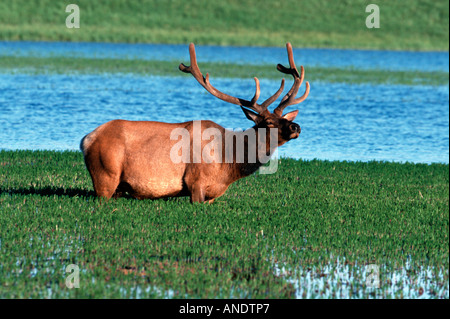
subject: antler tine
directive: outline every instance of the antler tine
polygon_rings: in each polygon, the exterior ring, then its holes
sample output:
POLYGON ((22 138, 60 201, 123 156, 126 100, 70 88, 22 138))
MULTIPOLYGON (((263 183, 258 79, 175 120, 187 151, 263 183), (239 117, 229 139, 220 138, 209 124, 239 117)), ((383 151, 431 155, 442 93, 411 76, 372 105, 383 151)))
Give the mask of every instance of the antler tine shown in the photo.
POLYGON ((291 74, 294 78, 294 83, 288 93, 284 96, 279 105, 275 108, 274 113, 281 117, 283 111, 287 106, 292 105, 298 104, 305 100, 309 93, 310 89, 309 82, 306 82, 306 89, 304 94, 300 98, 295 98, 296 95, 303 81, 305 71, 302 65, 300 75, 296 67, 293 56, 292 47, 290 43, 286 44, 287 49, 290 68, 287 68, 280 64, 277 65, 277 69, 281 72, 287 74, 291 74))
POLYGON ((243 99, 234 97, 219 91, 209 83, 209 74, 207 73, 205 78, 201 72, 197 64, 195 49, 194 43, 191 43, 189 47, 190 57, 190 61, 191 65, 187 66, 182 63, 179 65, 179 69, 183 72, 187 73, 191 73, 198 82, 210 93, 216 97, 224 101, 249 108, 261 114, 268 108, 257 104, 257 101, 260 95, 260 86, 258 78, 254 78, 256 86, 256 90, 254 96, 250 101, 243 99))
POLYGON ((287 106, 294 105, 298 104, 302 102, 308 97, 310 90, 310 85, 308 81, 306 83, 306 87, 305 92, 301 97, 297 98, 295 98, 301 83, 298 79, 295 81, 299 84, 294 84, 295 88, 291 95, 287 94, 280 103, 274 111, 274 113, 280 116, 282 115, 283 111, 287 106))
MULTIPOLYGON (((283 98, 281 101, 281 103, 285 101, 291 96, 296 96, 301 85, 303 81, 305 72, 303 66, 301 66, 301 71, 300 76, 294 76, 293 74, 294 79, 294 83, 290 90, 288 92, 283 98)), ((296 68, 292 71, 295 72, 297 72, 298 75, 298 71, 296 68)), ((291 70, 293 69, 289 69, 287 70, 291 70)))
POLYGON ((256 85, 256 89, 255 94, 251 101, 250 102, 251 104, 259 107, 258 103, 257 105, 257 100, 259 99, 260 93, 260 86, 259 79, 256 77, 254 77, 254 80, 256 85))
POLYGON ((265 108, 265 109, 277 99, 279 99, 278 98, 282 92, 284 88, 284 84, 285 82, 284 77, 281 82, 281 85, 278 91, 273 95, 262 103, 261 106, 265 108))
POLYGON ((292 45, 289 43, 286 44, 288 55, 288 57, 290 68, 287 68, 280 64, 277 65, 277 69, 281 72, 286 74, 290 74, 294 76, 295 77, 299 77, 299 74, 295 64, 293 56, 292 45))
MULTIPOLYGON (((205 87, 206 83, 206 79, 202 74, 198 67, 197 62, 196 56, 195 47, 193 43, 191 43, 189 47, 190 59, 190 66, 187 66, 182 63, 180 63, 179 68, 182 72, 187 73, 191 73, 194 77, 201 85, 205 87)), ((208 78, 209 76, 207 73, 206 77, 208 78)))

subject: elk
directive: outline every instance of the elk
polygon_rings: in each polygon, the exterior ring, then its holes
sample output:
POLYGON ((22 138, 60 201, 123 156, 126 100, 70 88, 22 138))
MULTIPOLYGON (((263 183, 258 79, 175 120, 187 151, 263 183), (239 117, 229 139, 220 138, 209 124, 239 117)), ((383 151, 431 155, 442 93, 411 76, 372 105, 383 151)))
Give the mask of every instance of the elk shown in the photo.
POLYGON ((293 122, 299 110, 292 111, 283 115, 283 111, 287 106, 299 104, 307 98, 311 87, 307 81, 305 92, 301 97, 296 97, 304 78, 304 67, 298 72, 294 62, 291 43, 286 44, 289 63, 289 69, 278 63, 277 68, 281 73, 293 75, 293 85, 272 113, 268 110, 268 106, 278 99, 284 88, 284 78, 278 91, 261 104, 257 103, 260 93, 259 79, 255 77, 256 91, 252 99, 247 100, 226 94, 218 90, 210 84, 208 72, 204 77, 197 64, 195 47, 192 42, 189 47, 190 59, 190 67, 180 63, 179 68, 182 72, 189 73, 212 95, 224 101, 240 106, 248 119, 254 122, 254 126, 243 132, 232 132, 211 121, 190 121, 182 123, 168 123, 152 121, 140 121, 112 120, 98 127, 82 139, 80 145, 86 165, 91 177, 96 195, 102 198, 120 197, 126 194, 138 199, 154 199, 183 196, 190 196, 191 202, 212 202, 226 191, 230 184, 255 172, 263 163, 259 150, 263 147, 269 157, 280 146, 290 140, 298 137, 301 131, 300 126, 293 122), (207 145, 205 140, 196 141, 195 126, 202 134, 211 129, 225 136, 234 135, 231 160, 223 160, 226 152, 224 143, 217 142, 212 150, 213 162, 197 154, 207 145), (173 149, 179 141, 170 137, 177 130, 187 131, 188 147, 188 154, 184 154, 184 161, 173 161, 173 154, 180 154, 180 150, 174 153, 173 149), (243 137, 244 142, 244 150, 237 150, 236 140, 243 137), (248 137, 253 134, 256 138, 252 140, 248 137), (250 161, 252 154, 258 154, 250 161), (267 133, 275 131, 275 135, 267 133), (242 160, 238 161, 239 154, 242 160))

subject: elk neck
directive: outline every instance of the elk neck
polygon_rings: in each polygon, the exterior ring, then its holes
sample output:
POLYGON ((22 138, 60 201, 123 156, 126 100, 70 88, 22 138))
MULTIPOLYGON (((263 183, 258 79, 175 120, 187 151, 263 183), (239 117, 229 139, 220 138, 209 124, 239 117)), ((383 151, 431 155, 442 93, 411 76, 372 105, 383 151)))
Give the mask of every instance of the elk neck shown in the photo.
POLYGON ((235 180, 248 176, 255 172, 263 165, 269 161, 271 156, 275 151, 278 146, 278 135, 271 135, 268 128, 263 129, 259 128, 256 125, 242 132, 227 133, 234 135, 233 140, 233 162, 229 163, 231 170, 230 176, 235 180))

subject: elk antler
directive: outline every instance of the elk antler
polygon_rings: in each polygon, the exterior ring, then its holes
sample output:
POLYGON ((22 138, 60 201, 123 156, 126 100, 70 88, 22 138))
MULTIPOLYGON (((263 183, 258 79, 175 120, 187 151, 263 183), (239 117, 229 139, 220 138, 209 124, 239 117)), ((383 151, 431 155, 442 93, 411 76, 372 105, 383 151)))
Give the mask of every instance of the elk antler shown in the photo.
POLYGON ((287 68, 280 64, 277 65, 277 69, 281 72, 286 74, 290 74, 294 77, 294 81, 293 85, 287 94, 283 98, 280 103, 275 109, 273 113, 279 116, 282 116, 283 111, 287 106, 292 105, 298 104, 305 100, 308 95, 310 90, 310 86, 308 80, 306 83, 306 89, 304 94, 300 98, 295 98, 302 83, 304 78, 304 69, 302 65, 300 75, 295 65, 292 51, 292 47, 290 43, 286 44, 287 49, 290 68, 287 68))
POLYGON ((255 111, 261 114, 267 112, 267 107, 272 103, 279 97, 283 90, 284 86, 284 79, 282 80, 280 88, 276 93, 261 104, 257 103, 260 93, 260 87, 258 78, 254 78, 256 85, 256 90, 255 94, 251 100, 247 100, 239 98, 234 97, 219 91, 210 84, 209 79, 209 74, 207 73, 205 78, 201 72, 197 64, 195 49, 194 43, 191 43, 189 47, 190 57, 190 66, 187 66, 182 63, 179 65, 179 69, 183 72, 187 73, 191 73, 198 82, 210 93, 216 97, 224 101, 234 104, 246 107, 255 111))

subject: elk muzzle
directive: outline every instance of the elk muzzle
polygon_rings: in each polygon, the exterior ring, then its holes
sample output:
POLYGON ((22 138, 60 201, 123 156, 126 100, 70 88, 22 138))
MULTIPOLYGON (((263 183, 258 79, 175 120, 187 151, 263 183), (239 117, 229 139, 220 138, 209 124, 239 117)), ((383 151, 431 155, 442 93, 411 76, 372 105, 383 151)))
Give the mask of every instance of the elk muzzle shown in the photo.
POLYGON ((300 133, 301 133, 301 129, 299 125, 295 123, 291 123, 289 126, 289 137, 290 139, 294 139, 298 138, 300 133))

